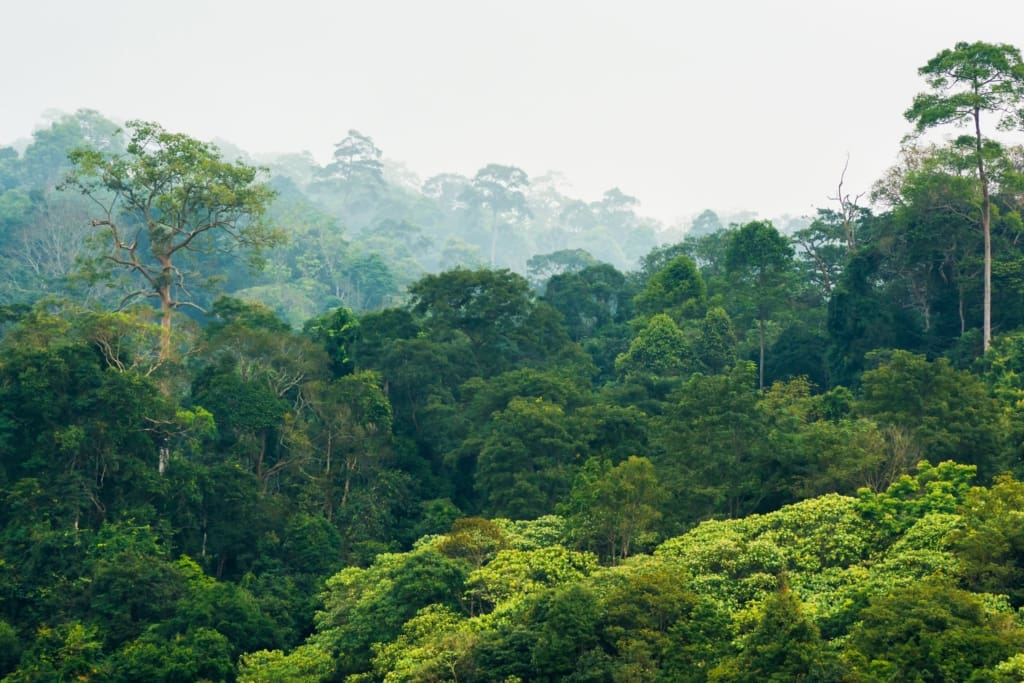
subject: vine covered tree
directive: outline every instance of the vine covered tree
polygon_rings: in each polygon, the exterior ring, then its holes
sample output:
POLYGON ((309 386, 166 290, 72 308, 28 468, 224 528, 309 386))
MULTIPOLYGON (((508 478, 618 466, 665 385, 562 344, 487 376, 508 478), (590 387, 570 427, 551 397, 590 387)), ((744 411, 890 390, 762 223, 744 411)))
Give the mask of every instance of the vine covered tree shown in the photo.
POLYGON ((240 162, 225 162, 216 147, 183 134, 172 133, 153 122, 131 121, 126 124, 129 139, 123 154, 109 154, 92 147, 75 148, 69 155, 73 167, 63 186, 76 189, 94 201, 101 211, 91 224, 100 231, 101 259, 132 275, 132 288, 121 300, 122 307, 138 297, 152 297, 160 302, 162 328, 161 359, 170 355, 172 311, 185 306, 200 308, 192 299, 190 288, 198 274, 201 255, 247 248, 255 257, 261 248, 280 242, 281 235, 261 220, 274 192, 259 179, 263 170, 240 162))
POLYGON ((960 42, 952 49, 943 50, 918 70, 932 90, 917 95, 905 115, 919 133, 946 123, 973 127, 973 134, 961 136, 954 142, 976 169, 981 199, 981 220, 984 239, 984 270, 983 347, 987 352, 991 341, 991 187, 990 166, 1002 153, 999 144, 982 136, 982 116, 993 115, 1000 130, 1024 127, 1024 65, 1018 48, 1007 44, 973 43, 960 42))

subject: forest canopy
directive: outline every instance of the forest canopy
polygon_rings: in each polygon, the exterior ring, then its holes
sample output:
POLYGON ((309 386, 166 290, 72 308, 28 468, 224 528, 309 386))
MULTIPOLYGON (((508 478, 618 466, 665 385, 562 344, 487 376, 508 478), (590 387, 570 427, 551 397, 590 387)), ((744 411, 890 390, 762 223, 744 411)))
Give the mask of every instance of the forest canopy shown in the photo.
POLYGON ((703 211, 689 225, 667 226, 638 214, 639 200, 616 187, 589 202, 515 166, 489 163, 471 177, 447 173, 416 182, 399 172, 369 135, 349 129, 325 166, 300 153, 263 160, 140 120, 120 127, 96 111, 80 110, 36 131, 25 149, 0 148, 0 681, 195 681, 1018 681, 1024 678, 1024 185, 1024 151, 1002 135, 1024 129, 1024 68, 1015 46, 961 42, 922 66, 923 92, 908 93, 906 117, 918 133, 966 122, 968 134, 943 142, 915 134, 902 142, 898 164, 860 195, 843 188, 811 216, 783 222, 703 211))

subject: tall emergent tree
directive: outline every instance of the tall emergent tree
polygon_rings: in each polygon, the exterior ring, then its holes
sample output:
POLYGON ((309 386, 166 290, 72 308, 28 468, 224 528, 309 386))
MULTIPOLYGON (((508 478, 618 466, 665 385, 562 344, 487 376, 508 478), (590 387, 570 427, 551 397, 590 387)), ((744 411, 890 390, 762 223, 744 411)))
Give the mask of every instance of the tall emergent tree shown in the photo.
POLYGON ((153 122, 135 121, 127 122, 128 143, 123 154, 108 154, 94 148, 77 148, 68 155, 74 166, 63 187, 77 189, 100 206, 100 216, 92 220, 92 226, 99 229, 102 259, 130 273, 133 288, 121 299, 121 307, 140 296, 159 299, 162 319, 161 360, 170 354, 172 311, 185 306, 197 307, 189 289, 201 269, 199 255, 244 248, 256 256, 261 248, 278 242, 281 236, 262 220, 274 192, 260 180, 262 170, 240 162, 225 162, 215 146, 181 134, 171 133, 153 122))
POLYGON ((1024 67, 1019 49, 1010 45, 979 42, 972 43, 960 42, 952 49, 943 50, 919 70, 932 91, 916 95, 912 105, 905 113, 905 117, 914 124, 918 132, 949 123, 973 126, 973 135, 962 135, 954 144, 966 152, 976 168, 981 198, 981 220, 984 238, 984 264, 983 347, 987 352, 991 339, 991 213, 989 165, 1002 152, 997 142, 986 139, 982 133, 982 114, 995 116, 998 129, 1024 128, 1024 67))
POLYGON ((525 192, 529 185, 529 178, 523 170, 516 167, 497 164, 489 164, 477 172, 470 186, 466 188, 460 199, 483 214, 490 213, 490 237, 489 260, 490 266, 494 269, 496 262, 498 231, 503 225, 507 227, 530 217, 531 213, 527 203, 525 192))
POLYGON ((780 307, 785 299, 786 289, 795 266, 793 249, 788 240, 769 221, 754 221, 744 225, 729 236, 725 256, 727 272, 734 278, 737 293, 753 313, 758 323, 759 355, 759 388, 764 390, 765 374, 766 323, 772 312, 780 307))

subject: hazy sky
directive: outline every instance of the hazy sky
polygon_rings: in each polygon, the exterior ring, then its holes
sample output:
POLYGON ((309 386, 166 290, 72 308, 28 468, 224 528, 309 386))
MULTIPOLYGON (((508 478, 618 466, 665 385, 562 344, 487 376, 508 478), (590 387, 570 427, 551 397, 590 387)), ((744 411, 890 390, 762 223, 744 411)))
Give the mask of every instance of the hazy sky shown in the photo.
POLYGON ((808 213, 828 203, 848 153, 847 189, 864 191, 893 161, 908 127, 901 115, 923 84, 915 71, 937 52, 960 41, 1008 42, 1024 48, 1024 0, 720 0, 713 2, 558 0, 260 1, 0 0, 0 85, 0 144, 28 136, 49 109, 93 108, 114 119, 144 118, 203 139, 225 138, 254 153, 309 150, 323 163, 351 127, 373 137, 387 157, 404 162, 423 178, 443 171, 471 174, 487 163, 515 164, 535 177, 553 169, 565 173, 576 196, 591 200, 613 185, 641 198, 644 212, 668 221, 710 208, 722 211, 753 209, 765 216, 808 213))

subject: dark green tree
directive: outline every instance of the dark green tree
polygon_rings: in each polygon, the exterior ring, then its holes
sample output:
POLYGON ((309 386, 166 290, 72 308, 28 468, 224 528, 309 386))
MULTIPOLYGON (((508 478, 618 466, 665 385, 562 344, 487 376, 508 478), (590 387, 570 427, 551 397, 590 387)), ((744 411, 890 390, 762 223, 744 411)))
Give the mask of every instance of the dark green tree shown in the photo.
POLYGON ((952 546, 963 561, 963 585, 973 591, 1007 595, 1015 609, 1024 605, 1024 525, 1020 524, 1020 510, 1024 509, 1024 483, 1007 476, 1001 476, 988 488, 979 487, 971 490, 963 510, 964 526, 951 534, 952 546))
POLYGON ((676 403, 667 407, 652 429, 652 461, 676 501, 686 501, 667 510, 668 521, 679 524, 715 515, 734 517, 746 515, 776 501, 780 471, 777 460, 782 454, 775 454, 769 446, 767 424, 755 406, 759 395, 756 384, 756 370, 752 362, 742 361, 725 373, 712 376, 694 375, 679 390, 676 403))
POLYGON ((686 319, 699 318, 704 315, 707 303, 707 289, 702 277, 692 259, 684 254, 675 257, 661 268, 650 278, 642 291, 635 297, 634 302, 637 312, 644 316, 651 316, 662 313, 668 315, 680 324, 686 319))
POLYGON ((323 347, 330 359, 332 373, 336 378, 351 373, 354 369, 353 349, 358 339, 360 331, 359 322, 355 315, 349 309, 338 307, 306 321, 303 327, 303 332, 314 341, 323 347))
POLYGON ((863 374, 863 394, 857 405, 858 412, 882 425, 900 428, 910 434, 924 455, 931 460, 953 459, 958 462, 977 465, 980 475, 986 479, 1003 470, 1006 463, 1004 445, 1000 437, 1004 429, 999 407, 981 380, 971 373, 953 368, 949 361, 942 358, 932 361, 906 351, 879 352, 868 355, 877 365, 863 374))
POLYGON ((513 398, 505 409, 494 415, 492 432, 483 443, 480 450, 475 479, 477 488, 484 499, 488 514, 516 519, 531 519, 552 511, 555 504, 570 488, 579 445, 569 430, 569 423, 561 406, 539 399, 513 398))
POLYGON ((543 299, 563 314, 568 332, 573 341, 581 342, 611 325, 624 323, 632 317, 632 303, 633 291, 624 275, 609 264, 595 264, 579 270, 555 275, 548 280, 543 299))
POLYGON ((547 680, 563 680, 575 671, 581 656, 598 643, 598 623, 601 615, 597 597, 589 590, 576 583, 556 590, 540 601, 535 618, 541 631, 532 652, 532 664, 535 672, 547 680))
POLYGON ((836 284, 844 263, 849 253, 849 248, 846 239, 846 217, 839 212, 829 209, 818 209, 816 216, 810 225, 793 233, 793 243, 799 247, 795 255, 825 300, 829 298, 836 284))
POLYGON ((474 270, 457 269, 436 275, 428 275, 410 287, 411 309, 439 339, 448 339, 460 334, 469 340, 471 352, 469 360, 475 373, 487 376, 504 371, 525 360, 550 361, 551 355, 568 341, 557 315, 549 306, 536 306, 525 279, 507 270, 474 270))
POLYGON ((703 367, 712 373, 720 373, 736 361, 736 340, 731 321, 724 309, 716 305, 708 309, 701 324, 699 335, 694 345, 694 349, 697 359, 703 367))
POLYGON ((632 341, 628 350, 616 358, 616 369, 622 376, 639 378, 660 379, 668 377, 681 378, 696 369, 694 354, 688 339, 668 314, 657 314, 650 318, 647 324, 632 341))
POLYGON ((938 578, 916 583, 870 600, 870 605, 861 612, 859 622, 852 632, 844 655, 847 665, 863 680, 914 680, 926 683, 954 681, 987 680, 974 676, 982 670, 990 669, 1020 649, 1023 635, 1019 626, 1012 625, 1010 616, 995 614, 986 609, 978 597, 954 587, 947 581, 938 578))
POLYGON ((766 324, 771 315, 783 305, 794 267, 793 250, 788 241, 770 222, 754 221, 743 226, 729 236, 725 257, 727 270, 735 279, 737 291, 757 322, 759 349, 759 388, 764 389, 765 375, 766 324))
POLYGON ((878 348, 914 347, 918 340, 918 328, 908 320, 905 312, 893 304, 878 285, 883 256, 877 249, 863 249, 850 259, 829 302, 827 329, 829 334, 828 364, 833 385, 851 386, 856 384, 864 367, 865 353, 878 348))

